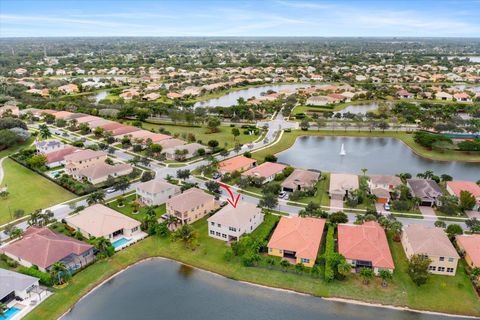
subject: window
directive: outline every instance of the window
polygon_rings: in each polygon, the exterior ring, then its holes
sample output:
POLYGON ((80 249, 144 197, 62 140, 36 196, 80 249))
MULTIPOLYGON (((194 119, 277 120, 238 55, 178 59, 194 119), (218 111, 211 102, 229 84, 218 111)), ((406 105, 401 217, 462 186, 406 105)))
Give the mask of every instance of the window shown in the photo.
POLYGON ((438 267, 438 271, 440 272, 444 272, 445 271, 445 267, 438 267))
POLYGON ((270 253, 274 251, 272 250, 274 249, 270 248, 268 249, 270 253))
POLYGON ((215 233, 212 229, 210 232, 211 235, 214 235, 215 233))
POLYGON ((447 268, 447 272, 449 273, 453 273, 454 272, 454 268, 447 268))
POLYGON ((428 270, 431 271, 436 271, 436 266, 429 266, 428 270))
POLYGON ((211 225, 214 226, 216 224, 213 222, 211 222, 211 225))
POLYGON ((220 238, 221 234, 220 232, 216 232, 216 236, 219 236, 220 238))
POLYGON ((308 264, 310 261, 310 259, 302 258, 301 257, 301 262, 304 263, 308 264))
POLYGON ((448 258, 449 263, 450 262, 454 262, 455 258, 448 258))
POLYGON ((439 261, 444 261, 445 259, 445 257, 439 257, 439 261))
POLYGON ((232 227, 229 227, 229 230, 235 232, 237 231, 236 228, 232 227))
POLYGON ((227 238, 227 235, 226 234, 222 234, 223 239, 224 238, 227 238))
POLYGON ((217 224, 217 227, 221 228, 221 224, 217 224))

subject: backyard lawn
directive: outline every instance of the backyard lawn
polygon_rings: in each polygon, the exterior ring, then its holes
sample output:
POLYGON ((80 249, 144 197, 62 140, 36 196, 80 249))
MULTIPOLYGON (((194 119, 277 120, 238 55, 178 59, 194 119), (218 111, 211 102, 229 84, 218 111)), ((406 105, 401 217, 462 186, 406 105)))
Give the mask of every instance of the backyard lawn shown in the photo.
POLYGON ((399 132, 385 131, 387 132, 375 131, 371 132, 367 131, 345 131, 340 129, 338 130, 310 130, 306 131, 300 130, 294 130, 290 132, 284 132, 281 140, 276 144, 268 148, 256 152, 252 152, 252 156, 262 162, 266 155, 271 154, 276 154, 289 148, 295 143, 296 138, 303 136, 324 136, 369 137, 387 137, 399 139, 407 145, 418 155, 432 160, 449 161, 465 161, 480 162, 480 152, 473 153, 454 151, 450 151, 442 152, 428 149, 416 143, 413 138, 413 134, 408 134, 404 132, 399 132))
POLYGON ((34 142, 34 137, 31 137, 23 143, 7 149, 3 150, 0 151, 0 158, 2 158, 10 155, 20 150, 21 149, 30 145, 34 142))
POLYGON ((298 200, 297 202, 299 202, 307 204, 311 202, 324 206, 329 206, 330 204, 330 199, 328 193, 330 181, 330 173, 322 173, 322 179, 317 182, 316 186, 317 190, 315 195, 311 197, 305 197, 298 200))
MULTIPOLYGON (((480 316, 480 303, 464 271, 463 264, 459 268, 455 277, 441 276, 432 276, 427 285, 417 288, 406 273, 407 262, 400 243, 391 243, 392 253, 396 267, 393 283, 386 287, 381 287, 381 279, 375 279, 368 285, 363 284, 358 276, 352 275, 345 281, 337 281, 327 284, 320 278, 292 273, 253 267, 244 267, 236 257, 228 261, 223 257, 228 247, 221 241, 208 237, 206 218, 193 224, 198 236, 198 246, 193 250, 186 247, 181 242, 173 242, 168 238, 152 236, 117 253, 110 259, 97 262, 74 276, 65 288, 55 290, 56 294, 49 298, 30 313, 25 319, 56 319, 77 301, 83 295, 100 283, 122 269, 140 260, 158 256, 170 258, 190 265, 220 274, 232 279, 251 282, 273 287, 278 287, 325 297, 336 297, 403 306, 417 309, 480 316)), ((253 234, 266 231, 279 218, 267 215, 265 223, 253 234)))
POLYGON ((75 198, 75 195, 67 191, 56 184, 19 164, 10 159, 5 159, 3 163, 3 168, 5 172, 5 176, 2 185, 7 186, 9 194, 6 200, 0 200, 0 225, 8 222, 14 219, 13 214, 15 210, 20 209, 24 210, 27 215, 37 209, 42 209, 75 198))
POLYGON ((235 126, 240 130, 240 135, 235 139, 231 132, 232 127, 223 125, 219 127, 220 132, 214 133, 207 133, 207 128, 204 126, 185 126, 170 124, 143 123, 143 129, 154 129, 157 133, 159 128, 163 128, 171 133, 171 135, 178 134, 180 139, 186 139, 181 135, 194 134, 198 142, 200 139, 205 146, 210 140, 217 140, 219 143, 219 147, 224 147, 227 142, 227 148, 233 148, 236 143, 244 144, 252 142, 259 137, 256 135, 245 135, 239 125, 235 126))
MULTIPOLYGON (((119 208, 116 201, 111 202, 107 205, 111 208, 119 212, 139 221, 143 221, 143 219, 146 215, 146 207, 141 207, 138 212, 139 213, 133 214, 133 208, 131 204, 129 203, 132 201, 136 198, 136 195, 131 195, 127 197, 126 197, 124 202, 124 206, 119 208)), ((155 209, 157 219, 158 218, 160 218, 162 214, 166 213, 166 205, 162 204, 155 209)))

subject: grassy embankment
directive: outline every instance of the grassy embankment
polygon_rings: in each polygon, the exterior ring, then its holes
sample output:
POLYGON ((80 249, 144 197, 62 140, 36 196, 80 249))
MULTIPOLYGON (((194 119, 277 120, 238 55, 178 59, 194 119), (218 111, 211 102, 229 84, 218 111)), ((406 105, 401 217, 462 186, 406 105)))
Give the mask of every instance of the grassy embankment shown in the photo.
MULTIPOLYGON (((459 314, 480 316, 480 302, 465 273, 463 261, 459 266, 456 277, 440 276, 432 276, 427 284, 421 287, 415 286, 406 272, 407 262, 400 243, 390 242, 392 253, 396 266, 393 282, 387 287, 381 287, 381 279, 375 279, 368 285, 364 285, 358 276, 352 274, 347 280, 326 283, 320 278, 314 278, 310 276, 252 267, 244 267, 236 258, 227 262, 223 256, 228 247, 221 241, 208 237, 206 220, 202 219, 193 225, 197 232, 199 246, 194 250, 189 249, 179 242, 172 242, 169 238, 150 237, 115 254, 112 258, 98 262, 75 275, 64 289, 55 289, 55 294, 34 309, 25 319, 56 319, 77 302, 79 298, 99 284, 127 266, 146 258, 159 256, 169 258, 200 268, 220 274, 232 279, 246 281, 268 286, 282 288, 324 297, 337 297, 400 306, 406 306, 416 309, 459 314)), ((277 217, 269 215, 261 228, 271 227, 277 217)), ((254 232, 262 232, 258 229, 254 232)))

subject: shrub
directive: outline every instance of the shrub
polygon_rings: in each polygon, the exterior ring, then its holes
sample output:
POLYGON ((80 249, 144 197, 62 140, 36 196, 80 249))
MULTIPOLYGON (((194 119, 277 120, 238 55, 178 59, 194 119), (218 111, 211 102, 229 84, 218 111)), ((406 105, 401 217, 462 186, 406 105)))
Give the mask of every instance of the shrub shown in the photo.
POLYGON ((53 285, 53 281, 51 277, 48 273, 42 272, 37 268, 34 266, 27 268, 23 266, 20 266, 18 270, 20 273, 35 277, 40 279, 40 284, 48 286, 52 286, 53 285))
POLYGON ((330 282, 334 280, 335 274, 332 264, 333 257, 334 253, 334 227, 333 225, 329 225, 326 238, 325 255, 325 281, 330 282))

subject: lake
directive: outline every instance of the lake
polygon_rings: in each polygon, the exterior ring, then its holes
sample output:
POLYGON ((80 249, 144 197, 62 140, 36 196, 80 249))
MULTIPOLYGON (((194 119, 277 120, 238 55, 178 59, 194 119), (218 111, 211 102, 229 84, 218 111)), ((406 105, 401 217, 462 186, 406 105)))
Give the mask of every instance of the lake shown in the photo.
POLYGON ((260 97, 262 93, 272 90, 277 92, 281 90, 290 89, 295 89, 304 87, 317 86, 315 87, 330 86, 327 84, 322 85, 302 84, 281 84, 277 85, 260 86, 244 89, 236 91, 230 92, 218 98, 211 99, 195 103, 194 107, 213 107, 218 106, 225 107, 229 107, 237 104, 237 100, 240 98, 249 99, 253 97, 260 97))
POLYGON ((378 109, 378 103, 367 103, 365 104, 354 104, 350 105, 339 111, 334 113, 346 114, 345 113, 361 114, 365 114, 370 111, 374 111, 374 110, 378 109))
POLYGON ((428 170, 433 170, 435 174, 440 175, 446 173, 457 179, 476 181, 480 179, 480 163, 472 163, 452 161, 448 162, 430 160, 417 156, 411 149, 398 139, 388 138, 327 137, 299 137, 292 147, 278 154, 278 161, 298 167, 316 169, 329 172, 361 174, 361 168, 368 168, 368 174, 380 174, 391 175, 404 172, 408 172, 413 175, 428 170), (347 154, 343 156, 338 155, 343 143, 347 154))
POLYGON ((155 319, 242 320, 246 319, 267 320, 313 319, 332 320, 372 320, 376 319, 403 320, 445 320, 453 318, 382 308, 371 307, 328 301, 315 297, 255 286, 239 282, 186 266, 173 261, 158 259, 146 261, 132 267, 109 281, 77 303, 73 309, 63 318, 67 320, 124 320, 139 319, 146 320, 155 319))

